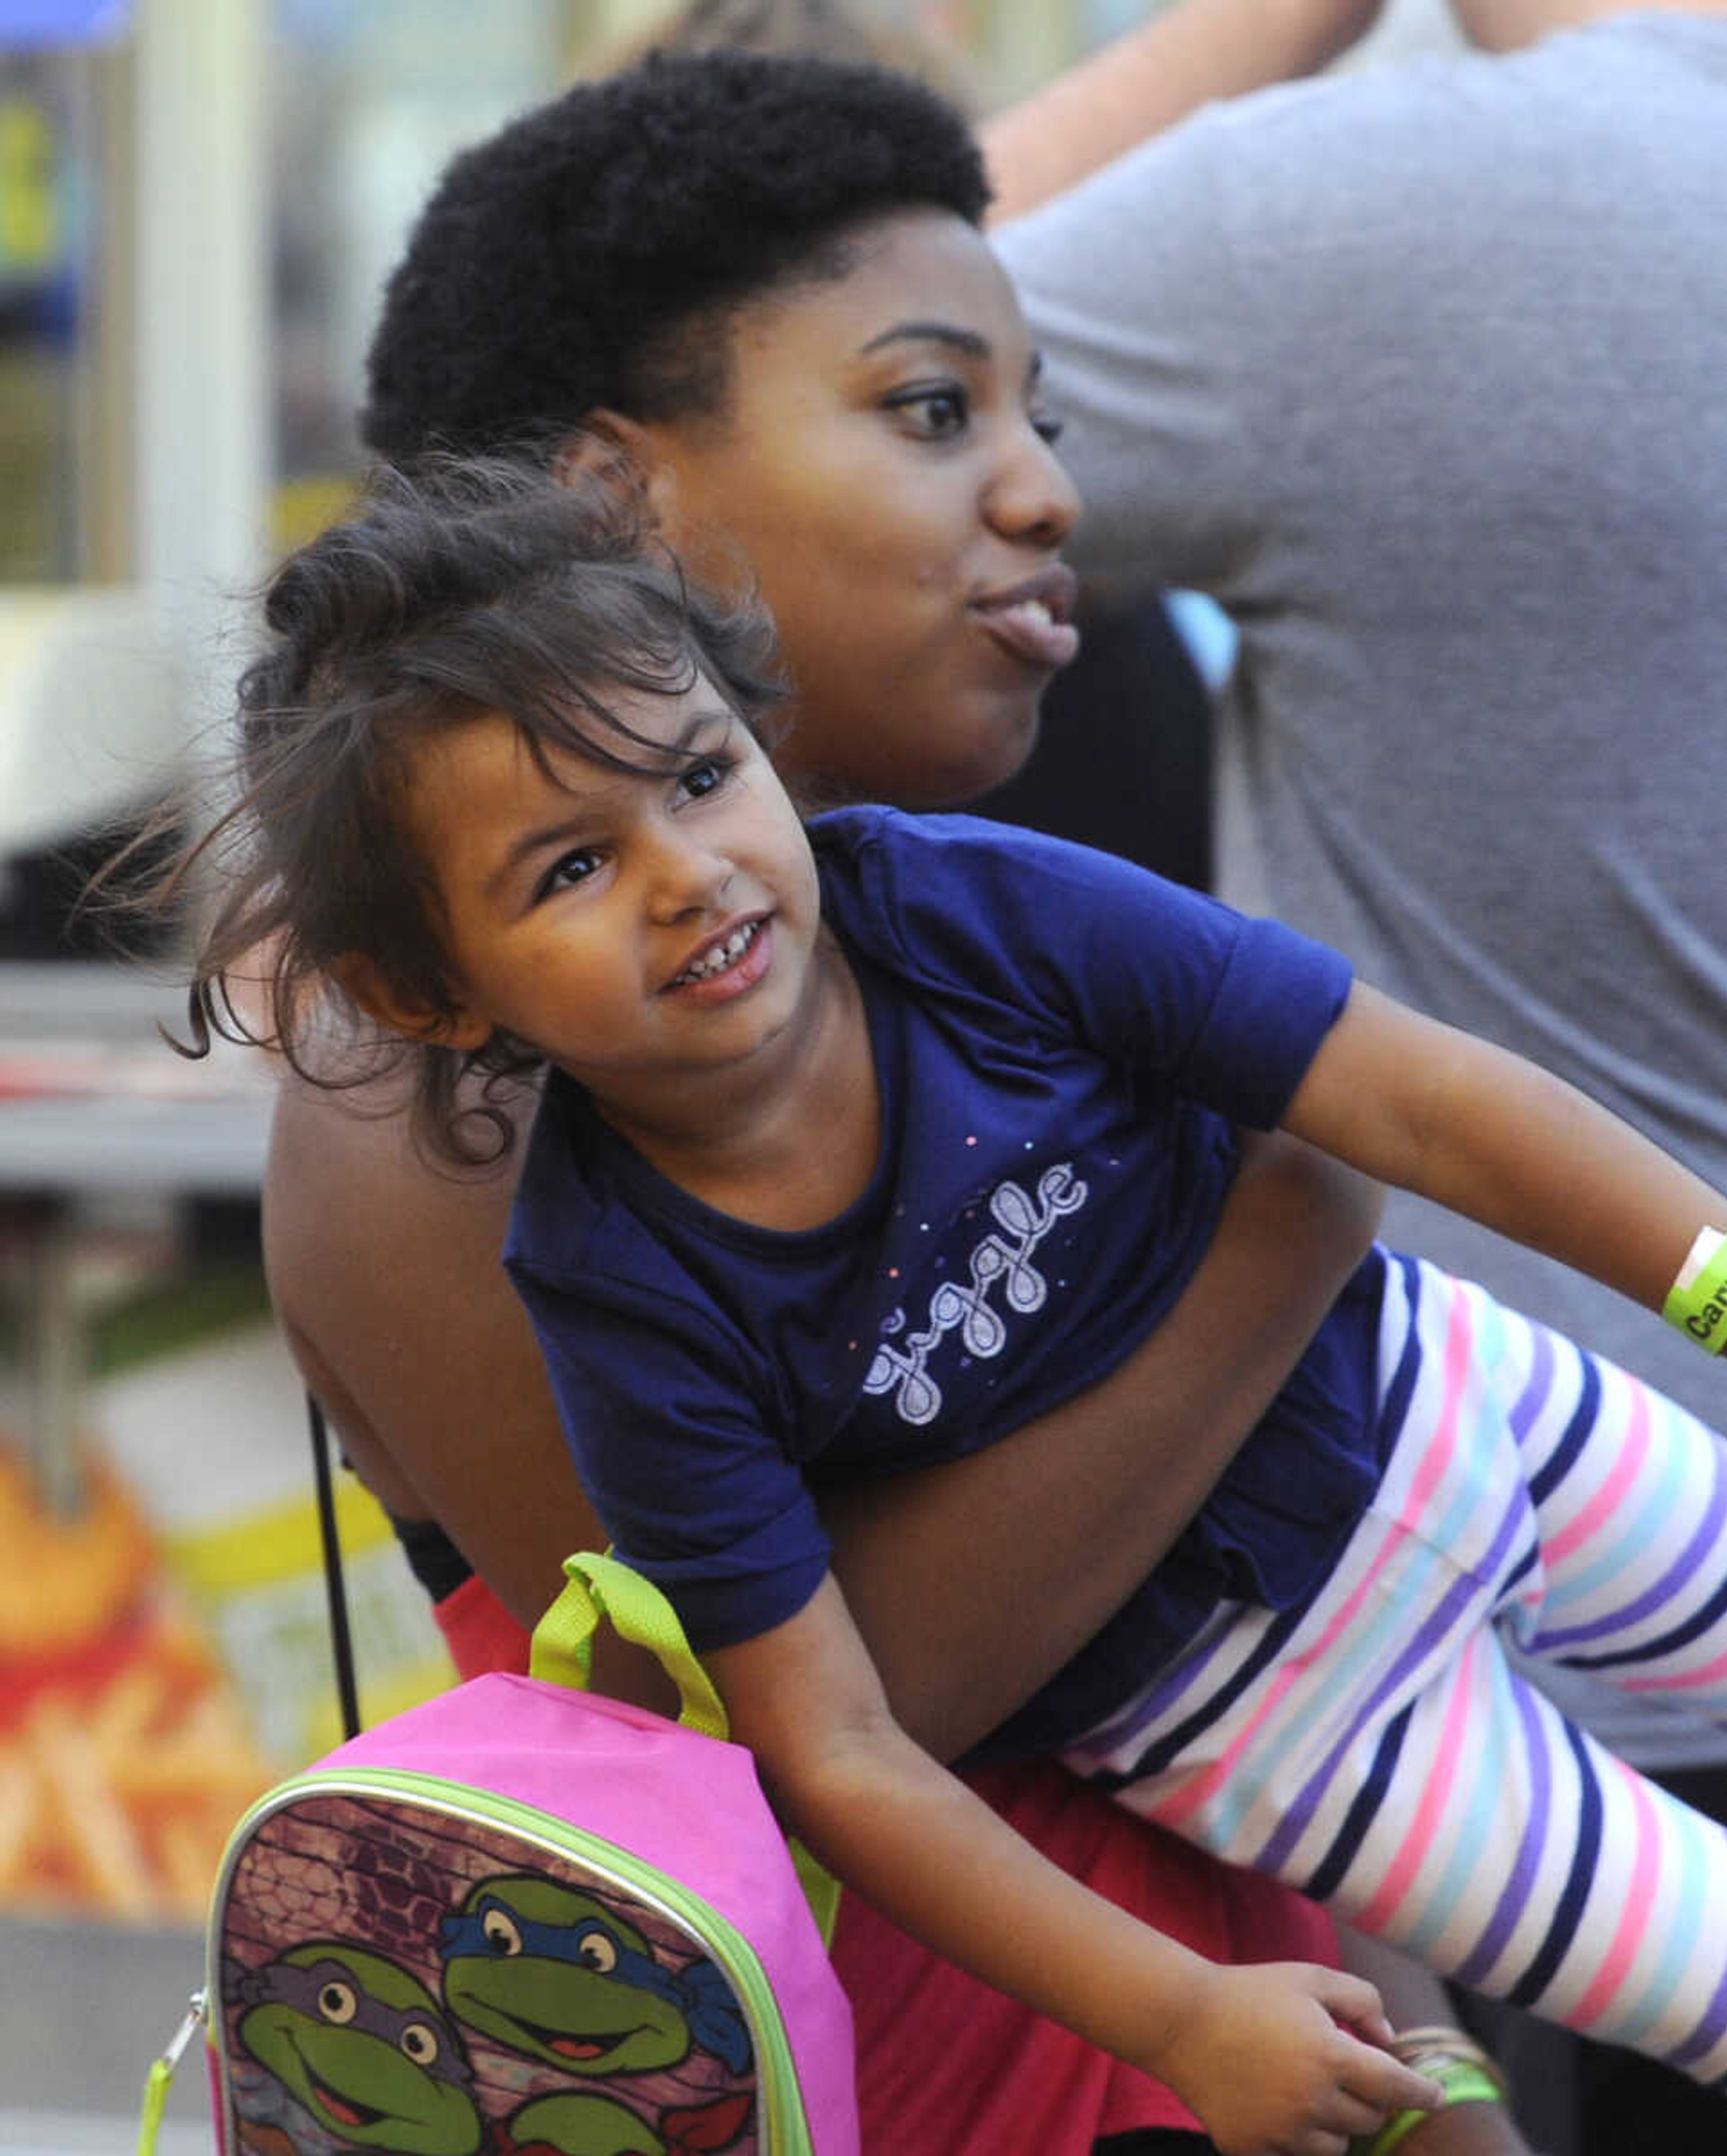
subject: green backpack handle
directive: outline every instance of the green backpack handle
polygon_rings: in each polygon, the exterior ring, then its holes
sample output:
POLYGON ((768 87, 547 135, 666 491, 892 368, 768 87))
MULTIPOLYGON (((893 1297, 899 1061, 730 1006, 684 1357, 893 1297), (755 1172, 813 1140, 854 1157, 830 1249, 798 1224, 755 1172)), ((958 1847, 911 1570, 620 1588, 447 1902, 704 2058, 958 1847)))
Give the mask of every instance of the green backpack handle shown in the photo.
POLYGON ((609 1619, 620 1637, 652 1653, 678 1689, 681 1725, 723 1741, 730 1735, 727 1712, 711 1681, 690 1647, 672 1605, 649 1579, 611 1556, 578 1552, 564 1560, 565 1585, 533 1630, 529 1673, 534 1677, 584 1691, 590 1686, 593 1637, 602 1618, 609 1619))
MULTIPOLYGON (((721 1741, 729 1738, 729 1723, 722 1702, 688 1643, 675 1610, 660 1589, 645 1577, 612 1556, 578 1552, 564 1559, 565 1585, 535 1627, 531 1645, 530 1673, 533 1677, 586 1691, 590 1684, 593 1637, 602 1618, 608 1619, 622 1638, 651 1652, 671 1679, 680 1697, 679 1724, 721 1741)), ((798 1841, 788 1844, 801 1884, 825 1942, 830 1944, 841 1892, 836 1881, 798 1841)))

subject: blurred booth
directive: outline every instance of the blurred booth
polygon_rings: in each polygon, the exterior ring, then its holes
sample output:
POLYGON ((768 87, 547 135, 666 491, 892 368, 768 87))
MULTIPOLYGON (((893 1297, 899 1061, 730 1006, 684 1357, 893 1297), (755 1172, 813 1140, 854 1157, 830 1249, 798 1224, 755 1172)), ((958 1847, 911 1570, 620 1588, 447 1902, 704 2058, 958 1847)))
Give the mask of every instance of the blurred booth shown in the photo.
POLYGON ((61 959, 95 947, 95 938, 74 921, 81 873, 100 844, 95 834, 120 828, 145 806, 186 750, 190 673, 173 629, 146 592, 136 586, 0 585, 0 962, 61 959))

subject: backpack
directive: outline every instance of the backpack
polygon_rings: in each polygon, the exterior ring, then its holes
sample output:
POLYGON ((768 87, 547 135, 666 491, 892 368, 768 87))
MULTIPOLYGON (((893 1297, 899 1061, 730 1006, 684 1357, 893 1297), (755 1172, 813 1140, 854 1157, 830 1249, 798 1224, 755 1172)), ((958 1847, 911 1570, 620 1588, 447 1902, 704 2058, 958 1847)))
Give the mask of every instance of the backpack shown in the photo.
POLYGON ((445 2156, 858 2156, 851 2017, 812 1907, 832 1917, 832 1882, 797 1863, 763 1796, 750 1753, 726 1741, 724 1710, 659 1590, 615 1560, 583 1553, 566 1562, 567 1585, 534 1634, 531 1675, 476 1677, 353 1738, 254 1804, 230 1836, 212 1902, 206 1988, 149 2079, 140 2151, 148 2156, 177 2056, 203 2024, 221 2156, 343 2156, 358 2148, 445 2156), (593 1633, 601 1615, 658 1656, 679 1687, 679 1722, 586 1693, 593 1633))

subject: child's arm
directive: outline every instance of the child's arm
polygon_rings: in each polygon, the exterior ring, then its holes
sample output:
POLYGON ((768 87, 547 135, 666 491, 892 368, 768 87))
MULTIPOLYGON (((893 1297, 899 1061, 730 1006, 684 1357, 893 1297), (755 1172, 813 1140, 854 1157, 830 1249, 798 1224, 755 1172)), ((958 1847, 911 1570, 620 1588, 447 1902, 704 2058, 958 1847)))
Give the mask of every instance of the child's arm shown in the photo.
POLYGON ((1370 2131, 1388 2111, 1431 2104, 1433 2087, 1334 2021, 1334 2015, 1381 2041, 1390 2035, 1372 1985, 1339 1972, 1294 1963, 1221 1969, 1140 1923, 1048 1862, 897 1727, 839 1589, 830 1575, 798 1616, 750 1641, 705 1656, 732 1717, 733 1736, 756 1753, 765 1781, 790 1825, 840 1879, 935 1951, 1174 2087, 1203 2119, 1225 2156, 1337 2145, 1329 2137, 1370 2131))
POLYGON ((1558 1260, 1659 1312, 1699 1229, 1727 1229, 1727 1199, 1610 1111, 1567 1083, 1514 1054, 1425 1017, 1357 983, 1340 1017, 1318 1050, 1284 1117, 1284 1127, 1381 1180, 1415 1192, 1558 1260))

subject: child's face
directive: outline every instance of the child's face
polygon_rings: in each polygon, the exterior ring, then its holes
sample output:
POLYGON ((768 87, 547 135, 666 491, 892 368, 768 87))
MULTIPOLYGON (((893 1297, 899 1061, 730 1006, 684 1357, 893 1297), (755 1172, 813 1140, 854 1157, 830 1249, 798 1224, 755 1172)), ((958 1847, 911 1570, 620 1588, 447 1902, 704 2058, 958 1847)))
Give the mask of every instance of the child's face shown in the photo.
POLYGON ((927 805, 968 798, 1009 778, 1031 749, 1042 690, 1075 649, 1070 579, 1057 558, 1078 511, 1078 497, 1042 433, 1035 356, 1012 288, 983 239, 956 215, 917 210, 861 227, 849 274, 746 304, 731 323, 732 392, 726 415, 651 424, 643 429, 660 473, 666 537, 709 583, 736 577, 739 546, 769 605, 796 696, 794 723, 775 756, 783 770, 839 782, 854 796, 927 805))
MULTIPOLYGON (((620 719, 681 767, 650 776, 609 769, 577 753, 553 753, 548 777, 506 716, 484 714, 434 738, 419 752, 407 795, 410 826, 437 880, 445 915, 444 937, 460 1017, 439 1036, 453 1047, 476 1047, 501 1027, 531 1043, 628 1118, 699 1079, 703 1096, 731 1077, 753 1085, 794 1046, 818 983, 819 886, 802 825, 759 745, 718 694, 701 677, 685 695, 611 692, 606 700, 620 719)), ((651 761, 653 749, 619 743, 632 760, 651 761)))

